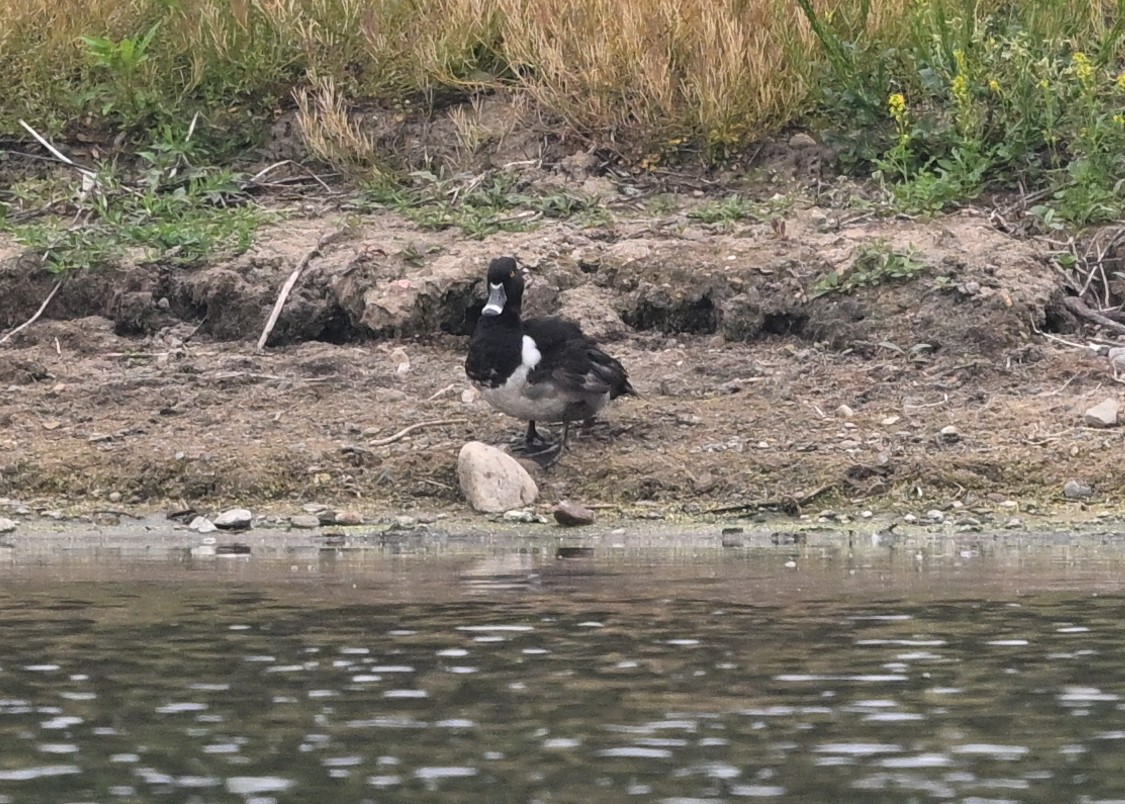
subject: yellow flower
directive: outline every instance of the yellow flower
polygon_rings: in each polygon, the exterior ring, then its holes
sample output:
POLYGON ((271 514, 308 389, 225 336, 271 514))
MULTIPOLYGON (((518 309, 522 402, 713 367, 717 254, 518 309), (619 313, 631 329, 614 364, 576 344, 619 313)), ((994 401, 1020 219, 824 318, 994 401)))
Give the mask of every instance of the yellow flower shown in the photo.
POLYGON ((1116 82, 1116 87, 1120 90, 1125 91, 1125 70, 1117 76, 1116 82))
POLYGON ((1042 78, 1038 83, 1038 87, 1043 90, 1050 90, 1050 82, 1046 78, 1042 78))
POLYGON ((1125 126, 1125 114, 1117 113, 1113 117, 1114 122, 1119 125, 1125 126))
POLYGON ((997 79, 989 79, 988 85, 990 90, 997 94, 1001 94, 1001 86, 997 79))
POLYGON ((1082 51, 1076 51, 1072 56, 1072 61, 1075 73, 1081 83, 1088 86, 1092 81, 1094 74, 1094 69, 1088 57, 1082 51))
POLYGON ((969 95, 968 80, 964 74, 959 74, 953 77, 951 87, 954 98, 961 107, 967 106, 969 101, 969 95))
POLYGON ((903 93, 893 93, 888 100, 888 107, 891 115, 895 120, 901 124, 905 120, 906 114, 906 102, 903 93))

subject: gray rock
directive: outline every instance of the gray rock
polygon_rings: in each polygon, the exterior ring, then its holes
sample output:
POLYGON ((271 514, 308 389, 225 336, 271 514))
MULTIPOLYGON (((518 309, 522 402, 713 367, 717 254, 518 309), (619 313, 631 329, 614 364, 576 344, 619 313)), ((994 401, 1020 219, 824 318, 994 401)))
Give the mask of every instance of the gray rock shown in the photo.
POLYGON ((1107 355, 1115 376, 1125 371, 1125 347, 1113 347, 1108 350, 1107 355))
POLYGON ((208 533, 216 530, 215 524, 205 517, 197 516, 189 523, 189 529, 203 533, 208 533))
POLYGON ((962 438, 957 428, 952 425, 948 425, 940 429, 938 436, 939 441, 946 443, 957 443, 962 438))
POLYGON ((528 472, 515 459, 498 449, 478 441, 465 443, 459 454, 457 468, 459 484, 469 504, 477 511, 488 513, 500 513, 532 504, 538 496, 538 488, 528 472))
POLYGON ((849 406, 845 404, 840 404, 836 410, 836 414, 842 418, 849 419, 854 416, 854 410, 849 406))
POLYGON ((1063 493, 1066 498, 1074 500, 1090 498, 1094 493, 1092 487, 1087 483, 1073 479, 1069 479, 1065 484, 1063 489, 1063 493))
POLYGON ((1097 427, 1113 427, 1117 425, 1118 421, 1119 404, 1117 400, 1113 398, 1107 398, 1097 405, 1086 410, 1085 415, 1085 422, 1088 426, 1097 427))
POLYGON ((555 520, 561 525, 565 527, 583 526, 592 524, 596 518, 596 514, 588 508, 572 502, 564 500, 557 505, 553 512, 555 520))
POLYGON ((121 492, 114 491, 109 494, 108 497, 109 502, 113 503, 117 503, 121 501, 122 497, 121 492))
POLYGON ((291 517, 290 524, 293 528, 304 529, 313 529, 317 527, 321 524, 318 516, 311 514, 304 514, 291 517))
POLYGON ((502 519, 509 522, 534 523, 542 524, 546 521, 533 511, 526 509, 515 509, 504 512, 502 519))
POLYGON ((249 510, 241 508, 236 508, 225 511, 215 518, 213 523, 217 528, 227 530, 237 530, 248 529, 251 525, 253 515, 249 510))
POLYGON ((804 132, 797 132, 789 138, 788 143, 791 148, 798 150, 808 149, 816 146, 817 142, 812 136, 804 132))
POLYGON ((364 518, 359 512, 351 511, 342 511, 336 513, 334 517, 334 523, 343 526, 355 526, 364 524, 364 518))
POLYGON ((0 517, 0 533, 8 533, 14 531, 17 527, 17 522, 11 519, 0 517))

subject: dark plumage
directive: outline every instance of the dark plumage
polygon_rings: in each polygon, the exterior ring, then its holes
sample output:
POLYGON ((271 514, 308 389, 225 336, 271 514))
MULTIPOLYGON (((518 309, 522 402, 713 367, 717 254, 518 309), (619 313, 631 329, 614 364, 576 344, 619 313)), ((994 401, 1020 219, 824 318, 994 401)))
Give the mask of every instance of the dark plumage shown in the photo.
POLYGON ((530 456, 554 452, 551 462, 557 459, 565 447, 570 422, 592 418, 612 399, 635 392, 621 363, 601 350, 575 323, 558 318, 521 318, 524 278, 514 258, 504 257, 491 261, 487 279, 489 295, 474 333, 465 365, 467 375, 491 405, 506 414, 529 422, 524 446, 530 456), (535 421, 563 422, 563 437, 556 449, 545 443, 536 430, 535 421))

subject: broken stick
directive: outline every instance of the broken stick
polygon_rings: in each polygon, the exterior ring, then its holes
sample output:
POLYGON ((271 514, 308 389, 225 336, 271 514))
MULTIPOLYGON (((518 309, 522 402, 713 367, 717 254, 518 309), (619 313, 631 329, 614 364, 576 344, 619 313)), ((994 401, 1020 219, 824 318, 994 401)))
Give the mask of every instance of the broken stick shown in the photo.
POLYGON ((284 284, 276 301, 265 326, 257 342, 257 349, 260 351, 264 349, 270 335, 275 326, 289 294, 304 270, 315 257, 319 256, 323 248, 343 234, 343 229, 338 231, 322 236, 317 243, 298 263, 284 284))
POLYGON ((56 281, 55 285, 38 309, 29 319, 0 338, 0 344, 4 343, 12 337, 28 327, 36 321, 43 313, 62 285, 64 280, 61 279, 56 281))

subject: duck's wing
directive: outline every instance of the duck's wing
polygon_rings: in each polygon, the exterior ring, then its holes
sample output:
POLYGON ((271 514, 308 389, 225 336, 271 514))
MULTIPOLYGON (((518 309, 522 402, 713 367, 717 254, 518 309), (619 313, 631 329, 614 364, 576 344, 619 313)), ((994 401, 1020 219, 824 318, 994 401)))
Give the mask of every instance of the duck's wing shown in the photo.
POLYGON ((538 348, 542 354, 562 349, 567 345, 573 342, 584 342, 588 340, 577 324, 560 318, 548 317, 529 318, 523 321, 523 333, 531 337, 536 343, 538 348))

